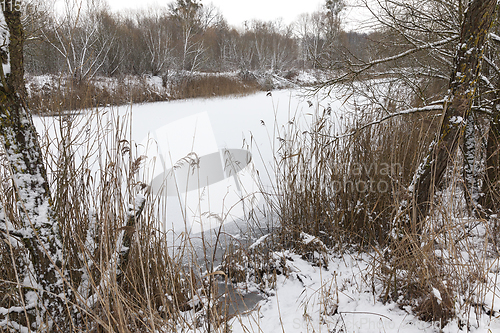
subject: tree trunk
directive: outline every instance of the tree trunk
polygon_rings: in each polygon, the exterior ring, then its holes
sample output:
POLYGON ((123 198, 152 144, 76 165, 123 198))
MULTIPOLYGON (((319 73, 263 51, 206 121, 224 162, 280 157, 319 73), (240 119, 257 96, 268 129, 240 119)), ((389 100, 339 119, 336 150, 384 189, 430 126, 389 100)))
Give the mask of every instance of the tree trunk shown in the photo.
MULTIPOLYGON (((8 229, 14 234, 22 236, 22 241, 29 253, 30 257, 26 267, 33 267, 26 273, 32 275, 38 291, 38 313, 42 316, 41 320, 52 325, 51 330, 66 330, 69 326, 67 320, 65 284, 60 272, 62 261, 62 248, 59 238, 59 230, 57 221, 52 212, 50 191, 46 172, 42 158, 42 154, 31 115, 24 106, 23 99, 25 95, 23 57, 24 32, 21 22, 21 13, 16 10, 10 10, 9 6, 4 6, 3 13, 9 34, 8 55, 6 68, 10 67, 10 73, 1 70, 2 84, 0 88, 0 136, 9 164, 15 189, 20 221, 14 224, 16 230, 8 229)), ((6 231, 6 226, 0 224, 0 231, 6 231)))
POLYGON ((445 106, 445 110, 439 135, 432 147, 431 151, 419 168, 414 178, 416 207, 416 219, 411 227, 413 232, 420 234, 422 230, 422 220, 428 215, 436 186, 440 185, 445 171, 449 163, 455 157, 456 149, 464 133, 469 116, 476 87, 476 82, 479 75, 486 38, 494 17, 497 0, 473 0, 470 5, 462 24, 460 41, 455 59, 454 71, 451 76, 449 88, 450 96, 445 106))
POLYGON ((500 112, 498 109, 500 105, 496 104, 493 108, 493 116, 490 121, 490 125, 488 135, 486 151, 486 167, 483 185, 483 190, 484 196, 482 197, 480 202, 482 207, 490 214, 498 214, 498 210, 500 209, 500 112))
POLYGON ((482 170, 481 161, 483 157, 484 145, 477 147, 481 138, 477 128, 477 116, 472 112, 466 124, 464 138, 462 146, 462 152, 464 159, 463 171, 464 185, 464 193, 469 213, 474 214, 479 217, 484 217, 484 213, 479 203, 482 188, 481 187, 482 170))

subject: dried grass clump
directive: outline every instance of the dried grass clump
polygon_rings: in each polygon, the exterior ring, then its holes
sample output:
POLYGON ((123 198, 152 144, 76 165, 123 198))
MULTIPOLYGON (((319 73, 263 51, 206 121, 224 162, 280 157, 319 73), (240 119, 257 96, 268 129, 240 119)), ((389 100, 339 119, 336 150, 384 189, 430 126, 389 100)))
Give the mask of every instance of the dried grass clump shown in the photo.
MULTIPOLYGON (((359 106, 355 123, 347 124, 347 135, 335 138, 340 117, 330 113, 329 107, 319 107, 314 111, 315 117, 306 132, 292 120, 284 131, 280 132, 276 163, 276 198, 272 203, 276 209, 279 221, 276 241, 285 248, 291 249, 313 262, 322 256, 320 251, 304 241, 304 235, 320 242, 330 251, 352 250, 373 253, 372 276, 374 284, 383 288, 374 291, 383 302, 398 302, 402 306, 409 306, 419 319, 438 323, 443 327, 452 319, 471 310, 484 314, 492 313, 484 302, 487 286, 494 282, 488 280, 489 262, 497 248, 498 226, 494 218, 488 221, 471 218, 467 214, 467 207, 463 199, 463 187, 459 165, 449 170, 441 192, 437 194, 431 215, 425 222, 424 233, 417 235, 408 229, 408 220, 414 217, 401 207, 412 207, 412 197, 408 190, 417 167, 427 153, 427 148, 439 126, 438 112, 432 112, 406 115, 367 127, 360 131, 354 129, 381 117, 374 108, 359 106)), ((461 318, 459 323, 466 323, 468 319, 461 318)))
POLYGON ((154 78, 146 76, 110 78, 103 78, 97 77, 90 80, 76 80, 66 77, 49 76, 43 83, 37 82, 37 78, 28 78, 28 99, 27 103, 30 109, 37 114, 50 115, 60 111, 79 110, 113 105, 117 106, 135 103, 153 102, 202 97, 207 98, 232 95, 243 95, 253 93, 262 89, 256 79, 247 79, 236 76, 230 76, 222 74, 173 73, 164 77, 161 84, 155 82, 154 78))
POLYGON ((61 111, 89 109, 113 105, 123 105, 133 103, 138 103, 162 101, 169 100, 171 97, 166 89, 156 86, 148 81, 147 77, 96 78, 89 80, 78 81, 66 77, 51 76, 42 84, 33 79, 28 79, 28 99, 27 103, 29 107, 34 113, 44 115, 51 115, 61 111))
POLYGON ((217 74, 206 74, 204 75, 190 75, 174 81, 171 88, 171 94, 173 98, 178 99, 196 98, 198 97, 207 98, 220 96, 237 95, 244 95, 253 93, 260 90, 260 88, 256 80, 242 80, 237 77, 229 77, 217 74))
MULTIPOLYGON (((203 275, 188 241, 180 248, 173 249, 165 234, 158 230, 159 222, 158 207, 161 198, 152 195, 140 181, 137 174, 142 158, 136 155, 128 139, 129 119, 96 109, 91 117, 67 114, 53 119, 56 135, 42 137, 41 142, 49 172, 55 212, 59 218, 65 260, 63 264, 68 275, 65 282, 73 297, 65 301, 72 314, 71 331, 100 332, 149 332, 190 330, 198 327, 208 331, 223 331, 229 316, 224 315, 222 302, 217 291, 218 281, 212 273, 203 275), (146 204, 139 218, 130 226, 125 226, 134 207, 135 199, 140 192, 146 199, 146 204), (117 240, 123 231, 130 239, 129 252, 123 257, 123 248, 117 249, 117 240), (120 256, 120 266, 116 265, 116 256, 120 256)), ((28 258, 21 243, 0 238, 0 264, 7 269, 0 270, 0 307, 7 308, 29 304, 33 300, 24 300, 28 258)), ((4 208, 0 213, 15 223, 19 214, 15 204, 15 193, 6 163, 0 169, 0 206, 4 208)), ((35 318, 32 309, 27 309, 27 316, 22 312, 0 317, 25 326, 35 318)))
MULTIPOLYGON (((315 118, 306 132, 291 120, 285 133, 279 133, 279 145, 277 151, 276 169, 277 199, 273 204, 277 207, 281 229, 281 240, 286 247, 300 248, 303 244, 300 234, 305 233, 316 237, 328 247, 343 250, 354 247, 360 249, 386 245, 395 226, 393 221, 403 200, 408 200, 405 189, 411 181, 416 166, 422 155, 423 142, 428 142, 438 120, 430 114, 424 116, 410 115, 401 119, 396 119, 372 126, 361 131, 352 130, 348 135, 338 138, 334 137, 340 127, 346 124, 339 124, 340 116, 330 113, 329 107, 318 107, 315 118)), ((364 109, 357 112, 365 115, 367 123, 373 116, 373 111, 364 109)), ((357 123, 349 126, 355 127, 357 123)))

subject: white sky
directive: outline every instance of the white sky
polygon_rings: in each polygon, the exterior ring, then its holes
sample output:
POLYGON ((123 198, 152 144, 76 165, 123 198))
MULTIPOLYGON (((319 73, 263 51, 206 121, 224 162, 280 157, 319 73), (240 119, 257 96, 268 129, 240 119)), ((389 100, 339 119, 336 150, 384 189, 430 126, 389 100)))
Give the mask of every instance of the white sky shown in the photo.
MULTIPOLYGON (((321 7, 325 0, 201 0, 204 5, 212 4, 219 9, 230 25, 240 27, 245 20, 259 19, 266 21, 282 18, 284 23, 288 24, 294 21, 300 14, 308 12, 309 13, 316 11, 321 7)), ((151 5, 155 5, 165 6, 173 0, 107 0, 112 10, 145 8, 151 5)))

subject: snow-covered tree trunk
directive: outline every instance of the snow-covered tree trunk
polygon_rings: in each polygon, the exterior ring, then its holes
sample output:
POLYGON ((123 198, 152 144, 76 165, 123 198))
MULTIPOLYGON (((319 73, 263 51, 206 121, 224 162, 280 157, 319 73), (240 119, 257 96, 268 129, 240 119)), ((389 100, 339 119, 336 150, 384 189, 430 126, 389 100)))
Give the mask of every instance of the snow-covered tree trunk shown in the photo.
POLYGON ((490 121, 486 150, 486 167, 483 185, 483 191, 484 195, 480 201, 482 207, 489 213, 499 214, 497 213, 500 208, 500 104, 495 104, 492 111, 492 118, 490 121))
POLYGON ((433 145, 430 153, 419 167, 413 182, 415 190, 417 223, 411 227, 413 232, 420 233, 422 229, 420 223, 429 212, 430 206, 435 188, 440 184, 448 164, 455 157, 456 149, 464 133, 471 109, 476 87, 476 82, 479 76, 486 39, 493 20, 497 2, 496 0, 472 0, 461 27, 460 41, 454 63, 454 70, 451 77, 449 89, 449 97, 445 105, 445 110, 439 135, 433 145))
POLYGON ((479 216, 484 216, 483 211, 480 206, 479 201, 481 195, 482 165, 481 161, 483 157, 483 153, 484 147, 479 147, 481 136, 477 127, 477 116, 472 112, 466 124, 464 138, 462 146, 462 150, 464 158, 463 172, 465 197, 469 211, 479 216))
POLYGON ((59 230, 57 220, 52 212, 50 191, 36 131, 30 114, 24 105, 22 98, 25 94, 23 60, 23 50, 24 36, 20 11, 5 6, 2 14, 5 24, 0 35, 4 36, 4 59, 6 63, 2 64, 0 94, 0 139, 6 154, 16 193, 17 208, 21 221, 0 221, 0 232, 7 238, 14 236, 21 240, 28 252, 30 257, 26 259, 27 274, 31 275, 32 287, 37 291, 38 297, 37 304, 23 304, 30 308, 36 308, 41 322, 53 324, 51 330, 63 330, 68 328, 66 320, 67 316, 65 284, 60 271, 62 263, 62 248, 59 238, 59 230))

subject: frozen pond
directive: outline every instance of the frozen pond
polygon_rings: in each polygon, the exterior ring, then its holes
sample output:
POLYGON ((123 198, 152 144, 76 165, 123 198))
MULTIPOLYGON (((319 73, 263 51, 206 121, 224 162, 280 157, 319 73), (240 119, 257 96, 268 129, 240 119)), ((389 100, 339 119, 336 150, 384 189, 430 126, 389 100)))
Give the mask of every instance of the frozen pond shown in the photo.
MULTIPOLYGON (((99 137, 96 133, 109 122, 117 123, 117 115, 129 138, 136 156, 147 155, 141 169, 142 180, 151 186, 155 194, 163 198, 161 224, 157 227, 162 231, 171 234, 172 243, 181 234, 196 235, 209 230, 222 231, 221 224, 224 232, 238 238, 249 238, 249 226, 240 222, 262 204, 261 190, 272 192, 274 156, 278 139, 292 123, 305 127, 313 118, 315 113, 330 105, 333 110, 340 109, 340 103, 326 99, 321 101, 316 97, 306 97, 298 90, 281 90, 270 93, 262 92, 242 97, 226 98, 198 99, 140 104, 104 109, 98 115, 85 120, 86 114, 79 115, 74 122, 91 138, 99 137)), ((54 118, 35 118, 35 123, 39 131, 55 136, 58 122, 54 122, 54 118)), ((91 148, 79 147, 81 155, 92 149, 106 149, 95 146, 91 148)), ((267 225, 252 226, 266 229, 267 225)))
MULTIPOLYGON (((109 124, 113 127, 122 126, 135 156, 147 156, 141 167, 140 177, 143 182, 150 185, 154 195, 161 200, 156 201, 161 222, 157 229, 165 234, 167 243, 174 249, 183 243, 189 242, 195 263, 190 261, 185 263, 199 266, 201 275, 203 270, 211 271, 219 263, 228 242, 237 242, 244 247, 274 228, 263 214, 265 207, 262 191, 271 193, 274 176, 275 152, 281 136, 295 124, 305 128, 313 120, 315 113, 329 106, 335 110, 340 108, 340 103, 303 97, 299 90, 283 90, 270 93, 262 92, 244 97, 201 99, 153 103, 102 109, 97 115, 81 114, 72 119, 78 135, 75 151, 81 156, 98 151, 105 152, 110 148, 98 143, 99 139, 110 135, 109 124)), ((221 286, 221 292, 226 293, 232 304, 231 312, 242 311, 253 306, 262 298, 257 294, 240 295, 229 285, 221 286)), ((49 138, 60 137, 60 121, 51 117, 34 117, 35 124, 42 137, 47 134, 49 138)), ((90 168, 97 174, 99 162, 90 168)))

